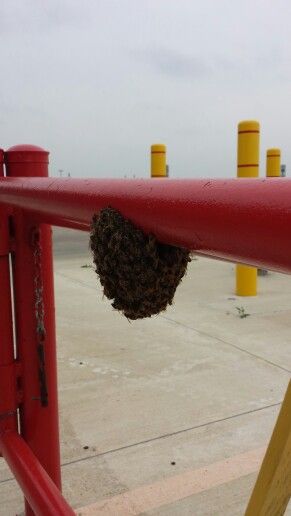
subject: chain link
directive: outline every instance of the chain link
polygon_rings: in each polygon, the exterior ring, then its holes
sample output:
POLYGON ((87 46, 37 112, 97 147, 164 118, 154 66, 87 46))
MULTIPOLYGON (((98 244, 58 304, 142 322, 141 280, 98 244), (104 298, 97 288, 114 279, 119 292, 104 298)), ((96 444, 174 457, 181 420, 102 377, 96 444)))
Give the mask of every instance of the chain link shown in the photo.
POLYGON ((32 243, 33 247, 34 267, 34 283, 35 305, 36 328, 37 340, 37 351, 39 363, 40 398, 42 406, 48 406, 48 394, 46 381, 45 364, 45 346, 44 348, 46 333, 44 319, 45 309, 44 311, 43 288, 42 259, 42 251, 40 237, 40 232, 41 231, 34 229, 32 243))

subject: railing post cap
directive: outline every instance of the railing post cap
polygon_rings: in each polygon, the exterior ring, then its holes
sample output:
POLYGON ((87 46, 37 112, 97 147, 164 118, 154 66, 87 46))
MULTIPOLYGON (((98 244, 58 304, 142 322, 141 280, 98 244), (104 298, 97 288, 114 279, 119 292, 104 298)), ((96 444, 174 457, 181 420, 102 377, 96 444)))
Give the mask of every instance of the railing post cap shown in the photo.
POLYGON ((49 162, 48 158, 49 152, 42 148, 38 146, 27 144, 22 144, 20 145, 16 145, 9 148, 5 153, 5 161, 8 163, 15 163, 20 162, 18 163, 29 162, 47 163, 49 162))

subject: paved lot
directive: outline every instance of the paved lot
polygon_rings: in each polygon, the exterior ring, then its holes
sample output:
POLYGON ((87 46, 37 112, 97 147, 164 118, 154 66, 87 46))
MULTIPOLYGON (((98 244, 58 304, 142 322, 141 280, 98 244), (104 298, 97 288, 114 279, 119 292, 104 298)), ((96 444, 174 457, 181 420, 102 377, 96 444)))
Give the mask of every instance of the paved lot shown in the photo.
MULTIPOLYGON (((92 267, 81 267, 92 263, 88 249, 88 234, 57 230, 55 236, 55 275, 62 454, 64 494, 79 514, 127 515, 136 514, 167 516, 189 515, 242 516, 290 377, 291 367, 291 277, 273 273, 259 279, 259 295, 255 298, 237 298, 234 294, 234 265, 200 258, 191 262, 187 276, 177 292, 174 306, 162 315, 149 320, 130 323, 112 310, 109 302, 104 298, 92 267), (239 317, 237 307, 242 307, 249 316, 243 319, 239 317)), ((21 513, 22 503, 21 495, 9 471, 1 461, 0 466, 0 516, 9 516, 21 513)))

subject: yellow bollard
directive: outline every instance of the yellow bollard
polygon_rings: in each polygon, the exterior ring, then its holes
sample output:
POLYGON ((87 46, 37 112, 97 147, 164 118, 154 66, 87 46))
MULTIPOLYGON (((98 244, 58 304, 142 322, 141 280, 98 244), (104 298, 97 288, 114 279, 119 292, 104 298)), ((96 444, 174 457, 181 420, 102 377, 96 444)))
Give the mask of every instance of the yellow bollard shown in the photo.
MULTIPOLYGON (((245 178, 258 177, 259 173, 259 149, 260 127, 259 123, 256 121, 243 121, 238 124, 237 164, 237 178, 245 178)), ((241 296, 257 296, 257 268, 239 264, 236 267, 236 295, 241 296)))
POLYGON ((277 148, 272 148, 267 150, 266 163, 266 176, 269 177, 280 177, 281 175, 281 150, 277 148))
POLYGON ((151 176, 152 178, 159 177, 167 177, 166 156, 166 146, 163 144, 153 144, 151 147, 151 176))
POLYGON ((257 269, 253 267, 241 264, 236 264, 236 296, 257 296, 257 269))
POLYGON ((291 381, 290 381, 275 425, 271 439, 269 444, 254 488, 246 511, 244 516, 282 516, 285 512, 289 501, 291 497, 291 412, 291 381))

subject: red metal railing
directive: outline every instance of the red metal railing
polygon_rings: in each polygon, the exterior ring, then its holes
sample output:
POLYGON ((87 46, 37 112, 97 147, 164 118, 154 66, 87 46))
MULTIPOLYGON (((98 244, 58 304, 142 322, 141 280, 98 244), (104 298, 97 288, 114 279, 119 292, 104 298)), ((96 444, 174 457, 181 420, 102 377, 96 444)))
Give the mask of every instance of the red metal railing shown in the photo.
MULTIPOLYGON (((1 228, 0 241, 5 242, 1 248, 1 261, 0 296, 5 308, 4 317, 1 309, 0 318, 4 333, 0 337, 0 364, 1 368, 0 391, 1 404, 0 423, 0 451, 7 461, 24 492, 26 500, 26 515, 70 515, 74 513, 60 493, 61 486, 58 418, 55 330, 51 233, 50 227, 32 219, 29 211, 16 208, 11 204, 5 208, 0 200, 1 212, 1 228), (11 304, 10 295, 13 291, 13 311, 11 304), (14 339, 12 321, 14 315, 14 339)), ((9 150, 4 156, 6 167, 6 175, 10 177, 25 176, 41 176, 43 181, 48 174, 48 153, 35 147, 21 146, 9 150)), ((5 185, 10 179, 1 177, 1 184, 5 185)))
POLYGON ((2 453, 20 486, 26 498, 30 505, 26 507, 30 513, 32 508, 35 514, 43 516, 72 515, 76 514, 61 495, 59 489, 45 470, 38 459, 35 456, 23 438, 18 435, 15 431, 7 431, 1 435, 1 447, 2 453))
POLYGON ((183 246, 205 255, 236 262, 240 262, 284 272, 290 272, 291 268, 290 255, 291 243, 287 237, 290 230, 291 214, 291 180, 284 178, 277 179, 181 180, 123 180, 27 178, 0 179, 0 202, 14 208, 20 208, 30 214, 32 220, 62 226, 88 230, 92 216, 101 208, 109 205, 119 210, 145 231, 154 233, 161 241, 183 246))
POLYGON ((146 232, 154 233, 161 242, 187 247, 202 255, 284 272, 291 272, 291 242, 289 236, 291 224, 291 181, 287 179, 183 180, 134 180, 56 179, 48 178, 48 152, 32 146, 17 146, 0 155, 0 292, 0 450, 23 490, 26 500, 26 515, 36 514, 49 516, 74 514, 61 495, 59 445, 54 307, 52 257, 50 224, 89 231, 92 216, 103 207, 113 206, 146 232), (6 178, 3 171, 3 158, 6 166, 6 178))

